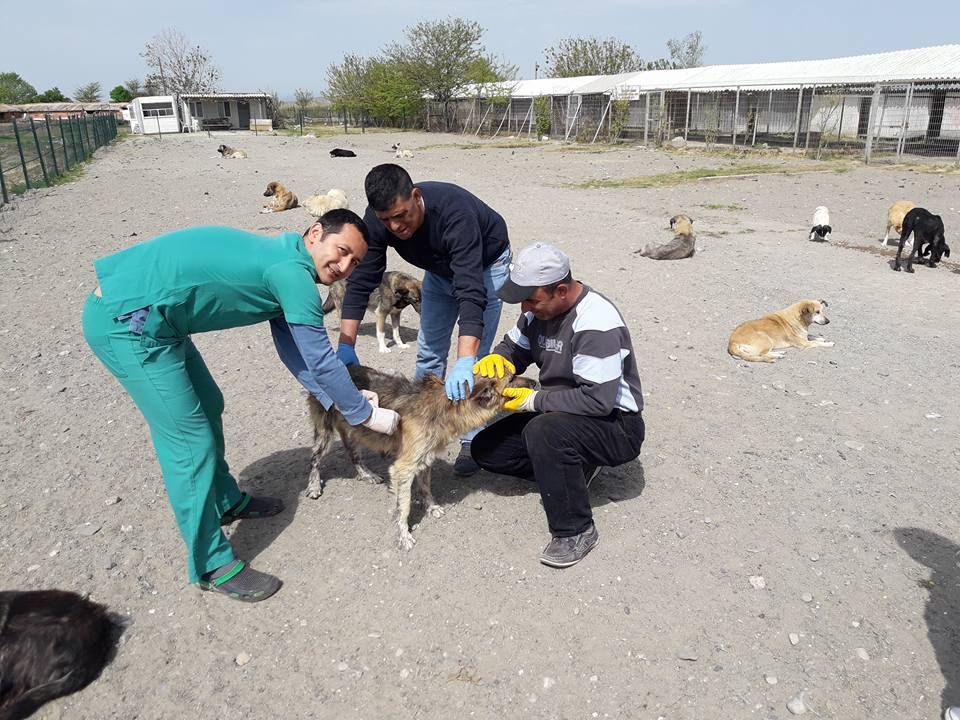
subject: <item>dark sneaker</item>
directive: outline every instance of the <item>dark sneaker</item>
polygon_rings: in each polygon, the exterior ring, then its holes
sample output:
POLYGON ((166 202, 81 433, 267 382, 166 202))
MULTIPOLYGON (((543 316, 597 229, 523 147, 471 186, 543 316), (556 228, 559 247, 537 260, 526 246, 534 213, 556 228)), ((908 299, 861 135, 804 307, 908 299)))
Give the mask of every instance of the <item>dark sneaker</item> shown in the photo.
POLYGON ((466 476, 473 475, 481 469, 472 456, 469 443, 461 443, 460 453, 456 459, 453 468, 454 474, 458 476, 466 476))
POLYGON ((270 597, 280 589, 282 582, 275 576, 260 572, 248 566, 242 560, 237 560, 205 575, 199 583, 200 589, 218 592, 226 595, 232 599, 250 603, 259 602, 270 597))
POLYGON ((583 468, 584 475, 586 482, 586 488, 589 489, 592 483, 602 472, 604 468, 601 466, 584 465, 583 468))
POLYGON ((543 564, 557 568, 564 568, 574 565, 584 558, 599 542, 599 534, 594 524, 589 529, 577 535, 569 537, 554 537, 541 554, 540 560, 543 564))

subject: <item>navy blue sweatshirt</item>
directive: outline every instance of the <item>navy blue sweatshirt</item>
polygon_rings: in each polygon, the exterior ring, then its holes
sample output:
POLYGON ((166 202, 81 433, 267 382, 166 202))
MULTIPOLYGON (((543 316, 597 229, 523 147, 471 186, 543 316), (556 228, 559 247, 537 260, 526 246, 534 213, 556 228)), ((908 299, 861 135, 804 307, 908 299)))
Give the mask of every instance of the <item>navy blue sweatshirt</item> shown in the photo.
POLYGON ((404 260, 417 267, 451 280, 459 308, 459 336, 482 337, 486 294, 482 274, 509 246, 506 223, 500 215, 468 191, 454 184, 438 182, 425 182, 414 185, 421 190, 425 207, 424 223, 409 240, 400 240, 389 232, 369 206, 363 218, 370 232, 370 242, 367 254, 348 280, 343 304, 342 318, 362 320, 369 295, 379 285, 386 267, 387 247, 393 247, 404 260))

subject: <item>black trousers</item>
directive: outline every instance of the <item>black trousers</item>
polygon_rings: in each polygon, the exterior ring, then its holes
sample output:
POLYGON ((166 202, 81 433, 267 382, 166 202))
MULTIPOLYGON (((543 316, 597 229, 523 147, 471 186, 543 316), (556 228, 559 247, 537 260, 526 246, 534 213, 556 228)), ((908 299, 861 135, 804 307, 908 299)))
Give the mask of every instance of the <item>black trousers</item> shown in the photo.
POLYGON ((474 459, 483 468, 491 472, 524 478, 534 478, 538 484, 551 534, 555 537, 568 537, 586 531, 592 523, 592 514, 584 473, 584 466, 617 466, 638 457, 645 435, 645 428, 641 413, 614 412, 600 418, 559 412, 537 413, 514 413, 482 430, 471 442, 471 451, 474 459))

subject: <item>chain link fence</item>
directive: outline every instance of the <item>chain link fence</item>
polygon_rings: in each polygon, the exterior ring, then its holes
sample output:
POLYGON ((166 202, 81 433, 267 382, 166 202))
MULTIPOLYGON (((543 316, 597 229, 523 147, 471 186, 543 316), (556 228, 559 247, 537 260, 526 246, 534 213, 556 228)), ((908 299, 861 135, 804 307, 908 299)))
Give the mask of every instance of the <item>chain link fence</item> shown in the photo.
POLYGON ((30 117, 0 124, 0 203, 9 203, 13 197, 28 189, 53 185, 58 177, 90 158, 95 149, 110 142, 116 137, 118 128, 115 116, 110 114, 53 118, 48 114, 41 119, 30 117))
POLYGON ((943 159, 960 165, 960 83, 915 83, 896 84, 715 89, 707 90, 658 90, 621 88, 619 97, 605 94, 549 96, 538 98, 472 98, 450 103, 427 103, 427 129, 490 137, 506 136, 536 138, 546 134, 553 139, 590 143, 599 142, 634 141, 650 145, 700 143, 706 146, 781 148, 819 159, 841 155, 863 158, 866 162, 896 162, 906 157, 943 159))

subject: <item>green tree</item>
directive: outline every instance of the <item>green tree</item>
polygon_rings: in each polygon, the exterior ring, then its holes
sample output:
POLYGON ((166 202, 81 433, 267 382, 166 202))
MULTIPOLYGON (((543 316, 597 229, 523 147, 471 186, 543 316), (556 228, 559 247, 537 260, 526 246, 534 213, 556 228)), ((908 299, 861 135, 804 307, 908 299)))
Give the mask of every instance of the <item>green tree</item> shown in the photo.
POLYGON ((100 82, 93 81, 80 87, 74 93, 75 101, 83 103, 94 103, 102 101, 100 97, 102 91, 100 82))
POLYGON ((330 65, 327 70, 328 93, 333 109, 349 114, 360 114, 365 110, 368 104, 367 71, 370 61, 359 55, 346 54, 342 63, 330 65))
POLYGON ((30 103, 37 94, 37 92, 35 88, 18 74, 14 72, 0 72, 0 103, 14 104, 30 103))
POLYGON ((406 68, 417 87, 435 101, 444 104, 445 128, 449 129, 451 121, 448 104, 471 82, 468 70, 476 60, 484 55, 484 49, 480 42, 485 31, 478 23, 460 18, 450 18, 440 21, 423 21, 405 30, 407 44, 395 43, 386 50, 387 59, 406 68))
POLYGON ((42 103, 65 102, 70 102, 70 98, 66 97, 62 93, 57 87, 53 87, 34 97, 32 102, 42 103))
POLYGON ((111 102, 118 103, 126 103, 132 101, 134 97, 125 86, 121 84, 113 88, 109 94, 111 102))
POLYGON ((614 38, 603 39, 594 37, 563 38, 557 45, 546 49, 545 54, 545 68, 548 77, 570 77, 624 73, 645 69, 645 63, 630 45, 614 38))
POLYGON ((697 30, 688 34, 682 38, 669 39, 666 44, 674 67, 681 68, 699 67, 703 65, 703 58, 706 50, 701 31, 697 30))
POLYGON ((408 120, 419 114, 423 105, 422 96, 412 74, 406 66, 378 57, 367 61, 364 76, 364 93, 367 104, 366 109, 372 119, 377 123, 406 127, 408 120))
POLYGON ((144 88, 141 82, 138 78, 132 78, 124 81, 123 86, 133 99, 139 96, 145 94, 144 88))
POLYGON ((306 115, 308 108, 314 100, 314 96, 309 90, 303 89, 296 89, 294 95, 294 103, 297 108, 300 115, 306 115))

